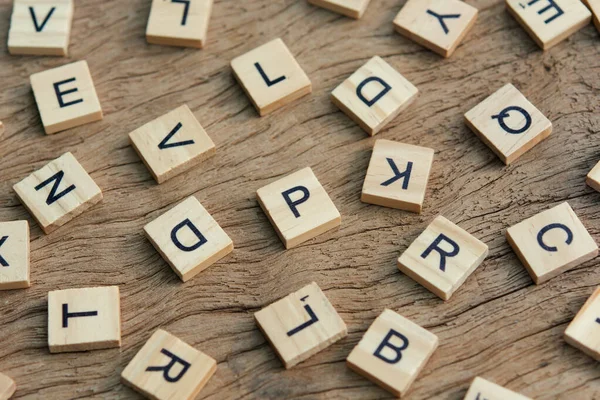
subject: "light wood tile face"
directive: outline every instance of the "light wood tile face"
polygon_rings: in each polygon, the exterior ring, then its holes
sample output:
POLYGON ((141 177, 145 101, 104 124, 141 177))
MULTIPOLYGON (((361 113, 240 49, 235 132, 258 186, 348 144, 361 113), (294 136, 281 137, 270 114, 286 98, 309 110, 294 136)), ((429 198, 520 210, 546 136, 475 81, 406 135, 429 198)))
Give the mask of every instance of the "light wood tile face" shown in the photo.
POLYGON ((543 50, 547 50, 562 41, 588 24, 591 19, 591 12, 584 6, 580 0, 506 0, 506 5, 508 10, 522 26, 533 39, 543 50))
POLYGON ((360 341, 347 358, 347 364, 349 368, 371 380, 398 397, 404 396, 438 346, 438 340, 437 336, 416 324, 394 312, 386 309, 373 323, 360 341))
POLYGON ((564 336, 566 342, 575 347, 599 361, 600 361, 600 286, 593 293, 566 329, 564 336))
POLYGON ((71 153, 65 153, 64 155, 53 161, 13 186, 21 202, 35 218, 43 231, 47 234, 68 222, 102 200, 102 193, 100 189, 71 153))
POLYGON ((121 347, 120 308, 119 288, 115 286, 101 287, 61 290, 48 292, 48 345, 51 353, 83 351, 121 347))
POLYGON ((536 284, 542 283, 597 256, 598 248, 595 242, 570 206, 566 202, 541 213, 507 229, 506 236, 509 243, 530 274, 536 284))
POLYGON ((396 31, 429 49, 445 57, 450 57, 463 39, 474 25, 478 14, 477 9, 459 0, 409 0, 394 19, 394 24, 396 31))
POLYGON ((532 400, 527 397, 512 391, 477 376, 473 381, 464 399, 465 400, 532 400))
POLYGON ((598 31, 600 31, 600 0, 583 0, 584 4, 586 4, 591 11, 593 16, 594 25, 595 25, 598 31))
POLYGON ((361 18, 366 10, 371 0, 308 0, 309 3, 332 11, 352 18, 357 19, 361 18))
POLYGON ((476 268, 481 264, 488 254, 488 246, 467 232, 443 217, 439 215, 398 259, 398 268, 403 272, 444 300, 448 300, 452 295, 465 281, 476 268))
POLYGON ((215 145, 196 118, 186 104, 148 123, 129 134, 131 143, 155 179, 159 184, 195 166, 215 153, 215 145))
POLYGON ((421 213, 434 156, 434 150, 427 148, 386 140, 376 140, 362 190, 361 201, 366 203, 421 213))
POLYGON ((5 290, 25 288, 30 287, 30 245, 29 226, 27 221, 14 221, 12 222, 0 222, 0 290, 5 290))
POLYGON ((233 242, 208 212, 195 197, 191 196, 187 199, 145 226, 144 230, 147 237, 161 255, 169 264, 177 275, 185 282, 224 257, 233 251, 233 242))
POLYGON ((139 392, 149 399, 160 400, 194 400, 198 394, 215 372, 217 367, 216 360, 196 349, 167 332, 162 330, 157 330, 130 362, 122 373, 122 382, 139 392))
POLYGON ((313 282, 309 285, 268 306, 254 314, 256 322, 261 330, 273 347, 287 369, 309 358, 347 335, 346 325, 317 284, 313 282))
POLYGON ((14 55, 36 55, 67 56, 73 15, 73 0, 15 0, 13 4, 13 10, 8 37, 8 51, 14 55))
POLYGON ((292 248, 323 233, 340 225, 341 217, 337 209, 311 169, 307 167, 261 188, 257 192, 258 201, 287 249, 292 248))
POLYGON ((507 84, 475 107, 465 114, 465 123, 507 166, 544 139, 549 136, 552 131, 552 123, 511 84, 507 84))
POLYGON ((0 138, 1 138, 5 131, 5 127, 3 123, 2 122, 1 120, 0 122, 0 138))
POLYGON ((266 115, 287 104, 312 92, 312 86, 310 80, 282 40, 278 38, 244 54, 232 60, 231 65, 235 77, 246 93, 261 116, 266 115))
POLYGON ((10 399, 16 390, 16 384, 11 378, 4 374, 0 373, 0 400, 6 400, 10 399))
POLYGON ((331 96, 332 102, 371 136, 375 135, 381 130, 403 110, 409 106, 416 98, 418 92, 417 88, 380 57, 375 56, 337 87, 333 91, 331 96))
POLYGON ((213 4, 213 0, 153 0, 152 4, 146 32, 147 43, 172 46, 201 48, 205 45, 211 12, 213 4))
POLYGON ((87 61, 80 61, 34 74, 30 76, 31 85, 46 134, 51 134, 102 119, 103 115, 89 69, 87 61))
POLYGON ((586 182, 589 186, 598 191, 600 191, 600 162, 598 162, 595 166, 588 174, 586 178, 586 182))

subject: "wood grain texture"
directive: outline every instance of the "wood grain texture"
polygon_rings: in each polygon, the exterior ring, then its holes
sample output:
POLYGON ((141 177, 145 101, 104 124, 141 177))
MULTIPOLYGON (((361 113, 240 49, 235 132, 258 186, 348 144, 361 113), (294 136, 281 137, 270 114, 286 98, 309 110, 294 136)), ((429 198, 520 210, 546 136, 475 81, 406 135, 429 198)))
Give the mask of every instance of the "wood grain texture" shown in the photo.
POLYGON ((585 176, 599 159, 600 39, 591 24, 544 54, 506 10, 502 0, 467 1, 480 10, 479 21, 452 57, 446 60, 394 32, 392 22, 404 0, 374 0, 359 22, 297 0, 215 0, 206 47, 202 50, 147 45, 144 34, 151 3, 146 0, 78 0, 75 8, 69 58, 10 57, 5 47, 12 2, 0 0, 0 47, 0 118, 8 128, 0 143, 0 221, 29 219, 31 230, 31 289, 0 293, 0 370, 17 381, 16 399, 140 398, 119 380, 119 374, 156 329, 164 329, 218 360, 217 372, 200 394, 201 399, 329 398, 382 399, 390 395, 348 369, 344 360, 382 309, 390 308, 439 336, 440 346, 412 387, 407 399, 462 399, 475 375, 537 399, 600 399, 600 370, 596 361, 563 342, 563 331, 600 282, 600 259, 595 259, 536 287, 503 236, 504 229, 567 199, 596 241, 600 241, 600 194, 585 185, 585 176), (330 102, 330 92, 374 55, 381 56, 421 90, 419 98, 376 136, 437 149, 424 210, 421 215, 360 203, 360 194, 374 140, 330 102), (349 336, 287 372, 253 321, 254 312, 316 280, 348 326, 349 336), (122 348, 87 353, 50 355, 47 346, 47 292, 51 290, 119 284, 122 298, 122 348), (398 271, 394 261, 439 213, 488 244, 491 254, 447 303, 398 271), (231 237, 237 250, 184 285, 143 235, 143 226, 192 194, 196 196, 231 237), (265 184, 310 165, 343 216, 341 227, 287 252, 256 201, 255 191, 265 184), (104 202, 47 236, 16 199, 12 185, 67 151, 71 151, 105 193, 104 202), (507 82, 513 82, 553 123, 555 133, 507 168, 463 123, 463 114, 507 82), (186 102, 218 146, 216 155, 196 168, 158 186, 128 142, 128 133, 152 119, 186 102), (261 119, 231 74, 230 60, 278 36, 284 40, 313 83, 313 93, 261 119), (30 74, 78 60, 87 59, 106 118, 51 136, 45 136, 29 83, 30 74))

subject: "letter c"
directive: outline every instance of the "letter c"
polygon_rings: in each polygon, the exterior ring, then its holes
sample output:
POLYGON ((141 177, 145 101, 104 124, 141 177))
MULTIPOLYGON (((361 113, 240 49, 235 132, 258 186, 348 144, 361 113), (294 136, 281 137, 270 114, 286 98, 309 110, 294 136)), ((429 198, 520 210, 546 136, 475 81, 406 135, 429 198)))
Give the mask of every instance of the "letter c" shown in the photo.
POLYGON ((554 246, 549 246, 544 242, 543 238, 546 233, 551 230, 556 229, 560 229, 564 230, 567 234, 567 238, 565 242, 568 246, 572 243, 573 239, 573 232, 566 226, 562 224, 558 223, 554 223, 546 226, 540 230, 537 236, 537 240, 539 245, 545 250, 549 252, 557 252, 558 248, 554 246))

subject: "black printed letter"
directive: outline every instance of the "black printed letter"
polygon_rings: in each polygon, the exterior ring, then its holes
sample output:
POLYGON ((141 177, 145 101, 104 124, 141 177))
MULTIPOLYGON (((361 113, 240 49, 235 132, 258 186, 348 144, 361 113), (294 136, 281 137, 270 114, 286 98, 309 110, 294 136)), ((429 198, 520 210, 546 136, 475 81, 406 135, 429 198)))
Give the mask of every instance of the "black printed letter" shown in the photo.
POLYGON ((267 85, 269 87, 270 87, 286 79, 286 77, 285 76, 281 76, 272 81, 269 78, 264 71, 259 63, 258 62, 254 64, 254 65, 267 85))
POLYGON ((170 0, 174 3, 180 3, 185 4, 184 13, 181 23, 182 26, 186 25, 189 9, 190 4, 190 0, 170 0))
POLYGON ((83 102, 83 99, 79 99, 75 100, 65 103, 63 100, 63 96, 72 93, 79 91, 77 88, 70 89, 65 91, 60 92, 60 86, 71 82, 75 82, 76 78, 71 78, 66 80, 54 83, 53 85, 60 107, 62 108, 77 104, 83 102))
POLYGON ((183 221, 176 226, 175 226, 171 232, 171 239, 174 244, 181 250, 186 252, 190 252, 195 250, 207 242, 207 240, 204 236, 188 218, 183 221), (186 225, 198 239, 198 242, 190 246, 186 246, 180 242, 176 234, 186 225))
POLYGON ((50 205, 64 196, 70 192, 76 189, 76 185, 71 185, 61 192, 57 194, 57 191, 64 176, 64 172, 61 170, 54 175, 43 182, 42 182, 35 187, 35 190, 38 191, 47 185, 54 181, 54 183, 46 200, 46 204, 50 205))
MULTIPOLYGON (((556 13, 556 14, 544 21, 546 25, 547 24, 548 24, 557 18, 563 15, 564 15, 564 11, 560 8, 558 4, 556 4, 555 0, 544 0, 548 2, 548 6, 538 11, 538 15, 541 15, 546 12, 553 8, 555 9, 556 13)), ((531 0, 526 6, 530 6, 537 3, 540 0, 531 0)), ((523 8, 525 8, 524 4, 519 3, 519 5, 523 8)))
POLYGON ((376 350, 375 349, 374 355, 383 361, 390 364, 395 364, 401 360, 402 356, 402 351, 408 348, 409 344, 409 341, 407 337, 393 329, 390 330, 385 337, 376 350), (386 348, 392 349, 397 355, 392 359, 387 357, 382 354, 382 351, 386 348), (390 341, 391 337, 396 337, 402 340, 402 346, 397 346, 393 345, 390 341))
POLYGON ((297 186, 286 191, 282 192, 282 197, 283 196, 287 204, 293 213, 296 218, 300 218, 300 214, 296 207, 297 206, 307 201, 310 197, 310 193, 306 187, 302 186, 297 186), (291 194, 299 191, 303 193, 303 197, 293 202, 290 197, 291 194))
POLYGON ((52 7, 49 12, 46 16, 41 25, 38 25, 38 23, 36 15, 33 7, 29 6, 30 15, 31 15, 36 32, 41 32, 44 28, 46 24, 47 23, 54 12, 56 7, 52 7))
POLYGON ((378 77, 369 77, 362 81, 358 86, 356 90, 356 94, 360 100, 370 107, 376 103, 380 99, 391 90, 391 86, 382 79, 378 77), (363 88, 370 82, 377 82, 381 84, 383 88, 377 95, 370 100, 367 100, 362 93, 363 88))
POLYGON ((400 179, 404 177, 402 187, 405 191, 408 187, 411 175, 413 163, 408 161, 405 171, 401 173, 397 167, 394 161, 390 158, 386 158, 387 161, 391 168, 394 173, 394 177, 391 178, 382 183, 381 182, 381 186, 388 186, 400 179))
POLYGON ((171 148, 181 146, 190 145, 195 143, 194 140, 189 140, 178 142, 172 143, 168 143, 168 142, 182 127, 182 123, 178 123, 164 139, 159 143, 158 148, 162 150, 163 149, 171 148))
POLYGON ((546 245, 543 239, 544 235, 549 231, 555 229, 562 229, 567 233, 567 237, 566 244, 569 245, 573 242, 573 232, 566 226, 562 224, 556 223, 548 225, 541 229, 538 234, 537 237, 538 244, 545 250, 549 252, 556 252, 558 251, 557 247, 551 246, 546 245))
MULTIPOLYGON (((290 337, 319 321, 318 317, 317 316, 309 305, 305 305, 304 308, 310 317, 310 320, 309 320, 293 329, 286 333, 290 337)), ((303 302, 310 296, 306 296, 301 299, 302 303, 303 302)))
POLYGON ((97 311, 82 312, 69 313, 68 308, 68 304, 64 303, 62 305, 62 327, 67 329, 68 325, 68 319, 71 318, 82 317, 95 316, 99 315, 97 311))
POLYGON ((446 264, 446 257, 454 257, 459 253, 460 249, 457 243, 452 240, 445 235, 440 233, 438 237, 434 241, 422 254, 421 257, 425 260, 430 254, 434 250, 438 252, 440 256, 440 264, 439 266, 440 270, 445 272, 446 264), (439 247, 439 246, 442 241, 445 241, 453 247, 452 251, 448 252, 439 247))
POLYGON ((445 34, 449 34, 449 30, 444 20, 445 19, 450 18, 455 19, 460 18, 461 14, 456 14, 440 15, 428 9, 427 13, 437 18, 445 33, 445 34))
MULTIPOLYGON (((0 255, 0 265, 4 267, 9 267, 9 265, 5 259, 0 255)), ((2 236, 4 237, 0 238, 0 247, 5 243, 8 238, 8 236, 2 236)))
POLYGON ((191 364, 177 356, 165 349, 161 349, 161 353, 165 355, 171 359, 167 365, 163 366, 151 366, 146 369, 146 371, 164 371, 163 376, 166 381, 173 383, 179 381, 187 371, 190 368, 191 364), (169 371, 178 363, 181 364, 182 368, 178 374, 173 377, 169 375, 169 371))

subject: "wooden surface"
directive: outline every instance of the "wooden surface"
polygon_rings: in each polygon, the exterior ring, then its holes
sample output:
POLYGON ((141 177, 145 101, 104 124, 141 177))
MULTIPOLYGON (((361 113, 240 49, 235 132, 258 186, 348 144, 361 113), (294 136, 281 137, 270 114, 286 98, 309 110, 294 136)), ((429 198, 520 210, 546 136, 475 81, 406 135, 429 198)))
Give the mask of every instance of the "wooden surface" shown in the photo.
POLYGON ((392 309, 437 334, 441 345, 414 384, 408 399, 462 399, 475 374, 536 399, 600 399, 600 369, 597 362, 562 341, 564 329, 600 282, 600 259, 596 259, 536 287, 502 235, 505 228, 567 199, 596 241, 600 241, 600 194, 585 185, 585 176, 599 159, 600 38, 591 25, 544 54, 506 10, 501 0, 468 1, 481 11, 476 25, 453 56, 446 60, 395 33, 392 23, 404 0, 374 0, 359 22, 309 5, 304 0, 216 0, 204 50, 171 48, 145 44, 145 27, 150 8, 150 0, 78 0, 75 9, 69 58, 10 57, 5 49, 12 2, 0 0, 0 83, 0 118, 8 128, 0 143, 0 220, 28 219, 31 224, 31 289, 0 293, 0 370, 18 381, 17 399, 140 398, 119 381, 119 374, 156 329, 163 328, 217 360, 219 369, 198 397, 204 399, 326 398, 379 399, 390 395, 346 368, 345 358, 383 308, 392 309), (349 336, 287 372, 253 321, 254 312, 315 280, 348 325, 349 336), (122 348, 50 356, 47 345, 47 291, 99 285, 119 285, 122 297, 122 348), (397 270, 395 260, 439 212, 489 245, 490 255, 447 304, 397 270), (184 285, 143 235, 143 226, 193 193, 236 243, 234 252, 184 285), (287 252, 256 201, 255 190, 305 166, 311 166, 343 216, 341 227, 287 252), (65 152, 71 150, 104 192, 103 202, 48 236, 44 234, 18 201, 11 185, 65 152), (507 82, 512 82, 554 123, 554 134, 507 168, 463 123, 463 114, 507 82), (217 154, 199 166, 158 186, 129 143, 128 132, 186 102, 217 145, 217 154), (374 142, 379 137, 437 149, 422 216, 362 203, 358 200, 374 142), (419 99, 372 139, 330 102, 330 91, 374 55, 380 55, 420 89, 419 99), (282 37, 313 83, 313 94, 261 119, 231 74, 229 60, 276 37, 282 37), (29 84, 30 74, 81 59, 88 61, 105 116, 104 120, 46 137, 29 84))

